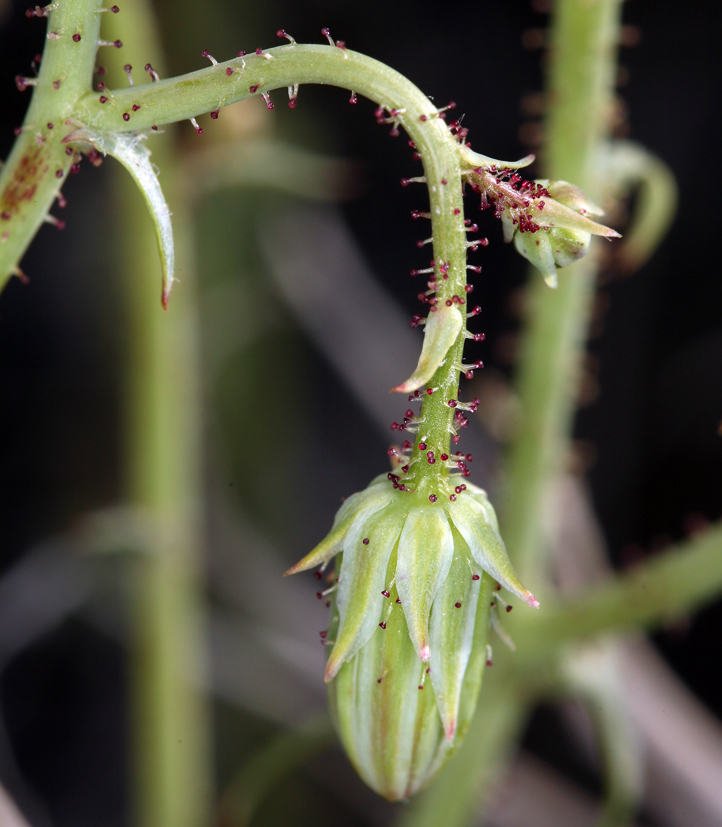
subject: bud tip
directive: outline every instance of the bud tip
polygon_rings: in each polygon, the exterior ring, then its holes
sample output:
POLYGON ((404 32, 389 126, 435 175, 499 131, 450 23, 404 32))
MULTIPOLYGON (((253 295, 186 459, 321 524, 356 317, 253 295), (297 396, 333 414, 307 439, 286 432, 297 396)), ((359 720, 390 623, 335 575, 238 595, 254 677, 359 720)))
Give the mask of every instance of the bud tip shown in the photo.
POLYGON ((537 609, 540 607, 540 603, 531 592, 527 591, 524 595, 523 600, 531 607, 537 609))

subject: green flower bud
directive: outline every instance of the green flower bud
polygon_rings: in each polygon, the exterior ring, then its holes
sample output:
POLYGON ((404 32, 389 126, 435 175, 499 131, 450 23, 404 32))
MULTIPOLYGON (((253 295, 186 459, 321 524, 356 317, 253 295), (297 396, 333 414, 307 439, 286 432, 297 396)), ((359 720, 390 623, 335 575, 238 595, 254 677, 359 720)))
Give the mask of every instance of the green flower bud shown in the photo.
POLYGON ((609 238, 620 237, 617 232, 590 219, 587 215, 602 215, 604 211, 591 202, 582 190, 564 181, 523 181, 517 170, 534 161, 533 155, 516 162, 496 161, 468 150, 462 153, 462 161, 467 168, 464 174, 474 190, 481 194, 482 209, 492 206, 496 217, 501 217, 505 241, 514 243, 517 251, 541 271, 547 283, 554 288, 557 284, 557 267, 563 267, 584 256, 588 250, 592 234, 609 238))
POLYGON ((608 238, 619 237, 618 233, 587 218, 587 214, 602 215, 603 210, 591 202, 580 189, 564 181, 539 180, 535 182, 537 189, 530 192, 529 202, 520 209, 513 207, 501 213, 505 241, 513 240, 517 251, 541 271, 550 287, 557 287, 557 267, 564 267, 583 257, 588 252, 592 235, 600 235, 608 238))
POLYGON ((376 478, 366 490, 349 498, 340 509, 329 537, 287 573, 295 573, 325 563, 341 551, 336 570, 337 585, 328 635, 329 654, 325 673, 334 719, 342 741, 359 774, 373 789, 390 800, 407 798, 427 783, 438 771, 463 738, 474 710, 486 659, 492 591, 496 582, 535 608, 537 600, 518 580, 500 537, 496 517, 484 491, 468 483, 449 496, 430 501, 418 493, 401 490, 391 475, 376 478))

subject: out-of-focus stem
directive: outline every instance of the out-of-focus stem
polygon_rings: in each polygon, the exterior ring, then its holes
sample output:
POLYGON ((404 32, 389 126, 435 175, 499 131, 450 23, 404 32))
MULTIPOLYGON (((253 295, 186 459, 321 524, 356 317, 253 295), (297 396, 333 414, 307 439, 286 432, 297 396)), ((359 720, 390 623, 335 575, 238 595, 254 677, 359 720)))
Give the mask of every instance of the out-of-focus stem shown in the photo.
MULTIPOLYGON (((586 337, 596 274, 596 259, 593 251, 583 260, 561 271, 558 290, 551 290, 533 274, 526 330, 523 338, 517 384, 523 412, 522 424, 509 452, 507 492, 502 518, 504 535, 511 557, 533 589, 539 562, 542 511, 545 486, 567 457, 582 352, 586 337)), ((573 182, 597 201, 603 193, 599 163, 609 131, 622 0, 557 0, 552 17, 548 93, 550 104, 546 120, 545 177, 573 182)))
POLYGON ((336 738, 334 728, 328 715, 324 714, 308 720, 293 730, 284 733, 259 749, 242 768, 224 794, 219 807, 219 827, 244 827, 252 822, 253 816, 273 788, 288 774, 328 747, 336 738))
POLYGON ((667 552, 649 560, 629 572, 563 603, 552 606, 532 623, 517 624, 515 638, 520 656, 549 658, 555 648, 602 634, 633 630, 640 627, 652 628, 694 610, 717 595, 722 587, 722 527, 717 525, 667 552))
MULTIPOLYGON (((158 255, 153 228, 140 195, 125 172, 118 169, 117 189, 122 208, 117 228, 128 321, 125 460, 128 498, 148 512, 156 529, 156 545, 137 562, 133 598, 131 664, 131 714, 136 813, 133 822, 141 827, 207 827, 211 822, 211 765, 209 708, 198 686, 204 682, 203 576, 201 570, 202 519, 201 415, 197 305, 192 268, 192 228, 183 205, 174 199, 174 171, 179 168, 172 147, 172 129, 153 143, 153 161, 163 168, 164 189, 171 200, 182 288, 174 294, 170 313, 164 315, 157 303, 158 255)), ((113 24, 112 36, 124 40, 123 60, 140 67, 152 55, 155 65, 160 49, 155 22, 147 0, 126 0, 113 24)))

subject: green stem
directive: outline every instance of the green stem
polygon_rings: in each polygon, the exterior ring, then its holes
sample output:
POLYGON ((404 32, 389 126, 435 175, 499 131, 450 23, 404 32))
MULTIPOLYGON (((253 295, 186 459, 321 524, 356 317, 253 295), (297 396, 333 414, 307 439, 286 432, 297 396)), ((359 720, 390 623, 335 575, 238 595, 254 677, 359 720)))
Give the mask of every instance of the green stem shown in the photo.
MULTIPOLYGON (((463 312, 466 307, 466 240, 459 144, 447 129, 436 108, 411 82, 384 64, 355 52, 334 47, 297 44, 274 48, 260 54, 232 60, 180 77, 113 92, 111 99, 101 105, 99 94, 89 94, 79 103, 74 117, 97 130, 127 130, 129 124, 138 131, 207 112, 243 99, 296 84, 319 83, 341 86, 370 98, 386 110, 391 120, 406 130, 421 156, 429 195, 437 308, 453 303, 463 312)), ((449 452, 451 429, 458 395, 459 371, 464 343, 465 324, 431 382, 434 392, 424 397, 408 486, 429 497, 447 493, 448 467, 438 457, 449 452), (433 451, 436 462, 428 462, 427 451, 433 451)))
MULTIPOLYGON (((522 425, 510 449, 506 496, 503 517, 503 534, 513 561, 533 589, 538 572, 530 572, 530 565, 539 565, 542 508, 545 487, 567 457, 569 434, 574 411, 580 362, 586 337, 596 274, 596 262, 593 254, 561 271, 558 290, 549 290, 538 276, 533 278, 527 325, 523 338, 517 385, 523 412, 522 425)), ((621 0, 560 0, 555 4, 551 33, 551 63, 548 86, 550 105, 546 126, 546 176, 556 180, 569 180, 598 200, 602 188, 598 163, 609 128, 620 17, 621 0)))
POLYGON ((697 609, 718 595, 722 589, 722 526, 717 525, 683 544, 640 565, 631 571, 574 599, 550 606, 531 622, 518 623, 514 633, 520 657, 532 656, 538 652, 543 659, 549 657, 552 650, 576 641, 602 634, 627 631, 642 627, 651 628, 697 609))
MULTIPOLYGON (((164 186, 172 204, 183 285, 168 316, 157 309, 157 242, 139 193, 124 174, 120 182, 120 220, 115 227, 129 329, 126 362, 125 476, 128 499, 148 511, 156 528, 154 547, 138 562, 134 584, 130 663, 134 821, 139 827, 206 827, 211 822, 212 768, 209 701, 199 687, 206 684, 204 596, 203 572, 202 407, 199 373, 198 303, 193 272, 193 225, 182 200, 176 197, 176 175, 181 166, 168 131, 154 145, 154 160, 162 165, 164 186)), ((121 14, 110 17, 113 38, 121 37, 125 45, 115 64, 127 61, 137 65, 147 55, 161 53, 156 23, 148 0, 123 0, 121 14)))
POLYGON ((29 244, 45 220, 75 159, 72 150, 68 155, 61 139, 70 131, 65 124, 77 103, 90 87, 96 56, 101 15, 98 11, 102 0, 63 0, 48 17, 48 34, 32 99, 19 136, 0 174, 0 289, 11 275, 19 273, 19 263, 29 244))

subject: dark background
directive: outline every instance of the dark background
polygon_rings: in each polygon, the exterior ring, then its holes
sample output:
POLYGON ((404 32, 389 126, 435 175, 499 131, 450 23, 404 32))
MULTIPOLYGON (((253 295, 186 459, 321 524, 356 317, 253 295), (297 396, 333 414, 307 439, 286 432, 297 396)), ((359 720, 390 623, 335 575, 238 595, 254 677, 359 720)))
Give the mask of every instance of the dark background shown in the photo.
MULTIPOLYGON (((594 328, 592 392, 577 418, 576 435, 587 447, 590 486, 614 563, 619 567, 685 536, 697 523, 720 518, 722 495, 722 321, 722 282, 719 271, 719 29, 712 25, 704 3, 635 2, 625 6, 628 39, 639 44, 620 50, 626 81, 618 90, 627 112, 618 131, 648 147, 672 168, 680 189, 680 209, 671 231, 648 265, 624 279, 609 269, 598 292, 599 319, 594 328)), ((103 192, 108 170, 86 168, 65 185, 67 230, 44 227, 22 262, 30 284, 13 279, 0 298, 0 572, 9 570, 26 552, 69 528, 81 513, 116 502, 119 496, 119 418, 124 328, 117 312, 118 286, 104 268, 112 263, 103 236, 113 220, 113 205, 103 192)), ((353 48, 391 64, 441 104, 455 99, 475 149, 498 158, 517 158, 531 149, 519 137, 532 135, 521 101, 541 88, 540 51, 522 48, 523 33, 546 26, 546 17, 524 2, 271 2, 251 11, 227 0, 206 4, 189 29, 183 3, 158 3, 172 72, 183 72, 202 67, 202 48, 224 61, 242 48, 277 45, 276 29, 283 25, 300 42, 319 42, 322 25, 353 48)), ((127 823, 124 654, 122 645, 92 624, 73 615, 4 663, 0 693, 7 734, 24 786, 13 793, 34 799, 37 814, 47 810, 58 827, 127 823)), ((408 216, 420 197, 397 182, 415 171, 405 140, 388 138, 388 129, 376 125, 368 101, 351 108, 343 90, 304 88, 296 112, 279 105, 270 116, 301 145, 358 160, 364 175, 360 194, 342 207, 372 269, 412 315, 417 308, 407 271, 422 264, 414 244, 420 229, 408 216)), ((350 493, 384 467, 387 438, 360 414, 330 367, 296 329, 288 335, 299 347, 310 392, 299 402, 313 448, 332 453, 341 440, 350 493), (331 405, 338 430, 317 423, 331 405)), ((500 229, 484 214, 481 232, 493 239, 483 258, 484 273, 475 293, 483 307, 486 341, 477 352, 489 369, 511 375, 517 291, 526 277, 523 262, 500 243, 500 229)), ((721 714, 722 704, 711 660, 719 655, 720 604, 654 638, 663 653, 704 701, 721 714)), ((1 155, 6 156, 30 95, 17 93, 13 80, 42 48, 44 23, 24 19, 25 3, 15 3, 5 12, 0 33, 1 155)), ((304 509, 291 532, 274 525, 266 528, 290 559, 324 532, 337 501, 322 494, 315 510, 304 509)), ((325 492, 323 459, 291 482, 325 492)), ((220 429, 232 422, 233 397, 218 396, 220 429)))

